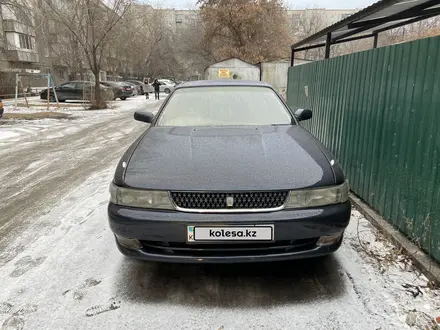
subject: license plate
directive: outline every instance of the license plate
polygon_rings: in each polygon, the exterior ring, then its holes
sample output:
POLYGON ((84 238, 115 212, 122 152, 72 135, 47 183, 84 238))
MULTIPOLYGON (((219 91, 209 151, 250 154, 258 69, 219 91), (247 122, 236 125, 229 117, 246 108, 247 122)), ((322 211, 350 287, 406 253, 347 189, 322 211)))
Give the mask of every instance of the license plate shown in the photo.
POLYGON ((272 241, 274 237, 274 225, 259 225, 257 226, 245 226, 241 227, 237 226, 224 227, 222 226, 214 226, 210 227, 206 226, 187 226, 187 242, 212 241, 272 241))

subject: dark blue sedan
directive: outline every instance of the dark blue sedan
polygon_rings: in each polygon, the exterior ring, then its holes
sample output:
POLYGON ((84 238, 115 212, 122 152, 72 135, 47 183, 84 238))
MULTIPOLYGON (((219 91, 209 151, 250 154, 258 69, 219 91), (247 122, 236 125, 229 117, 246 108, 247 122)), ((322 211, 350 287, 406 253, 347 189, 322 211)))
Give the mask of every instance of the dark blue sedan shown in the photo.
POLYGON ((298 123, 303 120, 310 119, 313 112, 303 109, 293 112, 271 86, 261 82, 213 81, 199 81, 179 84, 165 101, 156 115, 146 112, 135 112, 135 119, 151 124, 146 130, 127 150, 118 164, 113 181, 110 186, 111 199, 108 208, 109 223, 120 251, 127 256, 149 260, 171 262, 206 262, 219 263, 273 261, 328 255, 340 247, 345 229, 349 223, 351 207, 348 197, 349 187, 339 164, 323 146, 298 123))

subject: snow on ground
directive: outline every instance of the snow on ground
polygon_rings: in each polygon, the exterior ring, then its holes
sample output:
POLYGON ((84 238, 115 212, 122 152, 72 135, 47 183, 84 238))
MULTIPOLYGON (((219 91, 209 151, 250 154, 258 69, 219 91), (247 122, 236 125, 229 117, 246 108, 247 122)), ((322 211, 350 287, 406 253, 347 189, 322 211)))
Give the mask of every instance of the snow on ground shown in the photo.
POLYGON ((1 145, 0 154, 4 146, 9 150, 0 155, 0 206, 0 329, 118 329, 122 328, 163 329, 363 329, 422 329, 440 313, 440 292, 427 287, 427 279, 414 270, 407 259, 354 209, 342 246, 331 258, 280 263, 248 265, 173 265, 133 261, 122 256, 117 249, 107 223, 106 210, 109 195, 108 188, 117 162, 125 149, 144 131, 146 124, 134 121, 131 116, 136 109, 157 111, 158 102, 135 98, 123 103, 122 108, 93 113, 88 119, 46 124, 17 124, 22 129, 37 128, 37 135, 21 135, 19 141, 1 145))
MULTIPOLYGON (((68 105, 74 105, 74 107, 56 109, 53 105, 49 111, 55 111, 70 114, 72 118, 66 119, 51 119, 29 120, 0 120, 0 152, 6 148, 6 144, 13 142, 15 143, 24 139, 34 139, 41 135, 50 132, 54 133, 45 135, 45 138, 56 138, 75 133, 88 126, 92 125, 101 121, 134 109, 141 109, 142 105, 155 104, 157 101, 151 99, 147 100, 144 96, 136 96, 123 101, 117 101, 109 102, 109 109, 90 111, 80 104, 77 105, 68 103, 68 105)), ((47 110, 46 106, 33 106, 29 109, 25 107, 18 107, 15 110, 13 103, 5 106, 5 113, 33 113, 47 110)), ((38 104, 39 100, 35 100, 33 104, 38 104)))
POLYGON ((6 131, 0 130, 0 140, 3 139, 10 139, 16 137, 20 135, 18 132, 10 131, 4 130, 6 131))
POLYGON ((422 289, 425 295, 414 298, 400 286, 404 283, 414 283, 415 273, 399 269, 382 274, 372 261, 352 246, 352 240, 357 238, 356 228, 359 221, 363 231, 373 235, 374 231, 355 210, 344 247, 328 260, 310 260, 266 265, 226 266, 168 265, 152 264, 128 260, 119 254, 106 222, 106 207, 108 196, 108 184, 114 171, 111 167, 97 172, 63 198, 53 210, 35 222, 45 224, 38 238, 11 261, 0 268, 3 286, 0 295, 0 306, 4 311, 0 316, 3 326, 22 324, 26 329, 117 329, 121 328, 176 329, 407 329, 406 318, 410 310, 430 307, 431 315, 439 306, 438 292, 422 289))
POLYGON ((345 246, 350 246, 350 252, 355 262, 359 262, 363 276, 368 276, 370 286, 372 290, 382 291, 385 307, 389 301, 389 312, 396 313, 401 322, 406 322, 414 315, 416 316, 415 329, 437 329, 435 320, 440 314, 440 290, 432 290, 429 280, 414 267, 410 259, 374 227, 357 211, 353 209, 351 222, 345 238, 345 246), (375 279, 378 274, 382 275, 375 279))

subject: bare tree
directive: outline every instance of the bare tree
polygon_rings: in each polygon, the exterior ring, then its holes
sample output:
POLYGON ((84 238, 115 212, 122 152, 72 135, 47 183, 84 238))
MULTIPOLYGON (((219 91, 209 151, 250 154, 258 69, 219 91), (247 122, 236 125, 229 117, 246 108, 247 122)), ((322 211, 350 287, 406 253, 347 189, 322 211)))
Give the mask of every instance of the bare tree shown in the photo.
POLYGON ((382 34, 380 38, 380 45, 383 46, 391 45, 397 43, 410 41, 418 39, 440 35, 440 16, 435 16, 437 17, 430 18, 408 25, 387 31, 382 34))
POLYGON ((171 27, 166 25, 168 10, 156 9, 148 5, 141 5, 133 4, 126 13, 122 21, 116 28, 112 36, 112 41, 110 45, 110 53, 112 57, 110 68, 121 71, 124 77, 132 73, 146 77, 152 77, 160 75, 178 75, 180 66, 176 58, 175 43, 176 37, 171 27))
POLYGON ((100 74, 109 46, 109 40, 112 39, 115 28, 120 22, 132 4, 132 0, 109 0, 105 1, 97 0, 44 0, 48 8, 46 12, 49 18, 63 25, 68 29, 83 52, 86 60, 94 76, 95 80, 94 101, 93 99, 92 108, 103 109, 106 105, 100 89, 100 74))
POLYGON ((200 74, 209 65, 222 59, 218 57, 217 58, 213 48, 209 47, 208 43, 204 42, 204 37, 207 33, 207 27, 205 22, 200 19, 198 11, 194 10, 192 14, 194 18, 190 23, 181 28, 181 30, 176 37, 176 52, 182 67, 182 71, 186 72, 187 75, 200 74))
POLYGON ((75 36, 63 24, 57 24, 53 20, 49 21, 45 20, 42 24, 39 35, 40 37, 40 48, 46 48, 45 52, 52 58, 52 65, 67 68, 69 80, 76 80, 78 73, 83 78, 83 73, 84 61, 85 59, 83 50, 75 36))
POLYGON ((204 39, 205 44, 212 49, 217 57, 237 57, 242 59, 251 63, 256 63, 268 60, 273 60, 283 58, 288 54, 288 46, 289 40, 286 29, 286 22, 285 9, 281 0, 199 0, 198 2, 201 6, 201 16, 206 28, 204 39))

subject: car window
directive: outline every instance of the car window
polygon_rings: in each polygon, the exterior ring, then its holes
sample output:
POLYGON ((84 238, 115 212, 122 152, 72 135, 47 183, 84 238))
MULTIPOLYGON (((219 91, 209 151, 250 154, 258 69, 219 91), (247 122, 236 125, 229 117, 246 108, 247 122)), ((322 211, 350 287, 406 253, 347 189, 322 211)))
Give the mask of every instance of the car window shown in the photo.
POLYGON ((292 124, 292 116, 284 104, 272 89, 264 87, 240 86, 230 86, 224 87, 215 86, 211 87, 206 87, 186 88, 178 89, 173 93, 165 107, 161 112, 157 122, 157 126, 226 126, 249 125, 277 125, 292 124))
POLYGON ((61 85, 60 87, 64 89, 74 89, 75 87, 75 83, 71 82, 70 83, 66 83, 61 85))

